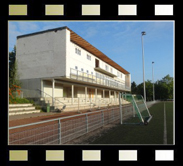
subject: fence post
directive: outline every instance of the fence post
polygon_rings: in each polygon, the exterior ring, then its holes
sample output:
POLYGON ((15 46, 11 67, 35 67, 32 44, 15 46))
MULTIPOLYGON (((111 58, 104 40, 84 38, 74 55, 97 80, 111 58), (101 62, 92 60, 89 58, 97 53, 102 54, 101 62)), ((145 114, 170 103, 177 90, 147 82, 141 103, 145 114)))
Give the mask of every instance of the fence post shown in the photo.
POLYGON ((88 118, 87 114, 85 114, 86 116, 86 131, 88 134, 88 118))
POLYGON ((113 120, 114 122, 114 108, 112 108, 113 120))
POLYGON ((90 112, 91 110, 91 96, 90 98, 90 112))
POLYGON ((59 118, 58 120, 58 134, 59 144, 61 144, 61 122, 59 118))
POLYGON ((122 108, 121 97, 121 93, 119 91, 119 100, 120 112, 120 124, 122 124, 122 108))
POLYGON ((79 97, 78 99, 78 114, 79 112, 79 97))
POLYGON ((102 126, 104 126, 104 111, 101 111, 102 119, 102 126))

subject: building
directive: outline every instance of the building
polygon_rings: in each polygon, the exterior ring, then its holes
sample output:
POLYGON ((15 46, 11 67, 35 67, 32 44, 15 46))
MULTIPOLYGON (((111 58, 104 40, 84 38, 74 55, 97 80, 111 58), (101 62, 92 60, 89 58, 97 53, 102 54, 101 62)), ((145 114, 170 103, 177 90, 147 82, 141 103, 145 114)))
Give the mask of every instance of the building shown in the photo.
POLYGON ((87 102, 87 100, 91 100, 95 103, 99 100, 114 101, 118 101, 118 92, 127 92, 131 91, 131 77, 129 72, 116 63, 95 47, 67 27, 62 27, 60 28, 52 29, 35 33, 23 35, 17 37, 17 60, 19 77, 22 84, 22 88, 31 90, 40 89, 43 98, 46 94, 51 96, 53 105, 56 98, 61 99, 63 103, 65 99, 70 99, 70 103, 73 105, 78 98, 83 99, 82 102, 87 102))

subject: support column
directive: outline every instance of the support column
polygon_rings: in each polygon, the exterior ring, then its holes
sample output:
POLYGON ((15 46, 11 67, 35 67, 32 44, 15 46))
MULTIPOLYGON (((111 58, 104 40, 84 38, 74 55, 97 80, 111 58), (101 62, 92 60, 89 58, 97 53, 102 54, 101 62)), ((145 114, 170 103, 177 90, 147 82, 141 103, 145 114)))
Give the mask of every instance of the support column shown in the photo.
POLYGON ((97 88, 95 88, 95 102, 96 104, 97 96, 97 88))
POLYGON ((116 91, 114 91, 114 100, 116 103, 116 91))
POLYGON ((43 80, 41 80, 41 97, 44 97, 44 92, 43 94, 44 89, 43 84, 43 80))
POLYGON ((87 87, 85 87, 85 104, 87 101, 87 87))
POLYGON ((109 101, 111 101, 111 91, 109 89, 109 101))
POLYGON ((72 97, 71 101, 72 105, 74 102, 74 85, 72 85, 71 90, 71 97, 72 97))
POLYGON ((52 79, 52 106, 54 106, 54 93, 55 85, 55 81, 56 80, 52 79))
POLYGON ((105 98, 105 90, 103 90, 103 98, 105 98))

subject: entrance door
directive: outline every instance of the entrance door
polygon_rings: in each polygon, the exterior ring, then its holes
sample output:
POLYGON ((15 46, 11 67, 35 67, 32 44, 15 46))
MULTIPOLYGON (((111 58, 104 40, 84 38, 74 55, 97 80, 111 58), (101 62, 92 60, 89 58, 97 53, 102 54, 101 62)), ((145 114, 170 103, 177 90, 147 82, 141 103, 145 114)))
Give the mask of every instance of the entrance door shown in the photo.
POLYGON ((89 89, 89 98, 92 98, 93 100, 94 96, 94 90, 93 89, 89 89))

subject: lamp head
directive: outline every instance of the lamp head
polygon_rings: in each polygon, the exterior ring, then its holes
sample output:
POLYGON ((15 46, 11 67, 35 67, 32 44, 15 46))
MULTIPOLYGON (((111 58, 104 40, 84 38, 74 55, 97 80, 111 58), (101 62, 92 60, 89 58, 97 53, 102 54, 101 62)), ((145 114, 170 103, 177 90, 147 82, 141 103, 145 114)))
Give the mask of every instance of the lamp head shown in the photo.
POLYGON ((146 35, 146 32, 144 31, 140 33, 143 35, 146 35))

